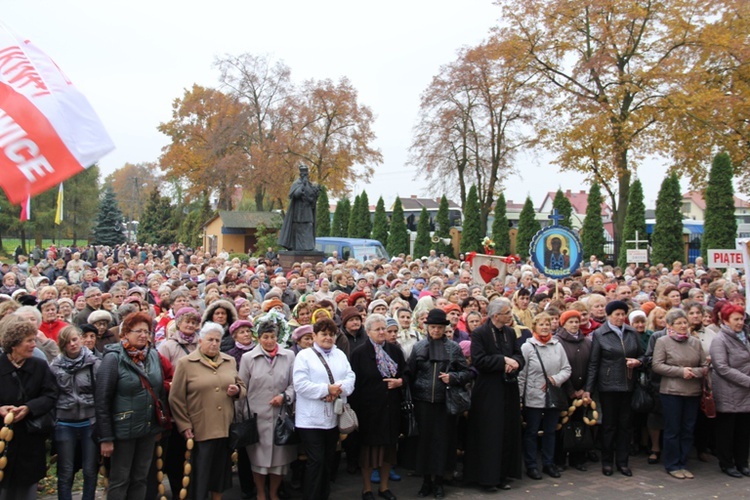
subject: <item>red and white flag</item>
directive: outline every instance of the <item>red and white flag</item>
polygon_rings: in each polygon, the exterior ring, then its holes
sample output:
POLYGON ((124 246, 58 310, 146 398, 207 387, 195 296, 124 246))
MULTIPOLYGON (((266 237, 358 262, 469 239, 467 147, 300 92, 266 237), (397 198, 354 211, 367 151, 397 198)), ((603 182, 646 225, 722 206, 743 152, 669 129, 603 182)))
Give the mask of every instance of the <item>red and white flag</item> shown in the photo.
POLYGON ((20 37, 0 22, 0 173, 0 184, 11 203, 18 204, 57 185, 95 163, 115 147, 89 102, 73 85, 51 58, 29 41, 20 37))

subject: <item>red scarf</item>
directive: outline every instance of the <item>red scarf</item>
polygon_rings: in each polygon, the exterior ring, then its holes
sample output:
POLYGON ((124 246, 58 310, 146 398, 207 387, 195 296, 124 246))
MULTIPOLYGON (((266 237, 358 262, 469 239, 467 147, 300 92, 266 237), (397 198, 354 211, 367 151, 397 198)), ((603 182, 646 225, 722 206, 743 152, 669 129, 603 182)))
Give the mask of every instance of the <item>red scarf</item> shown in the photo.
POLYGON ((279 344, 277 343, 272 351, 267 351, 264 349, 262 349, 265 356, 271 359, 273 359, 278 353, 279 348, 279 344))
POLYGON ((127 339, 122 339, 121 343, 125 351, 132 360, 137 364, 141 364, 145 361, 146 357, 146 348, 139 349, 131 345, 127 339))
POLYGON ((545 345, 552 339, 552 335, 551 334, 549 335, 545 338, 540 337, 535 331, 533 334, 534 338, 542 344, 545 345))

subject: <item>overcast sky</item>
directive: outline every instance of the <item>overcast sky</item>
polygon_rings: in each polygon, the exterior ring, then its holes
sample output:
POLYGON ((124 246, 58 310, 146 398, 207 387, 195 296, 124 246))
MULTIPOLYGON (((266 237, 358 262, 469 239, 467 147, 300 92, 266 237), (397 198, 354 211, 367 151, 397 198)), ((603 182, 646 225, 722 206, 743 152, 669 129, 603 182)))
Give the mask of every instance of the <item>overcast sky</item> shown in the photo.
MULTIPOLYGON (((421 95, 441 66, 454 60, 459 47, 478 44, 499 21, 500 11, 490 0, 272 1, 195 1, 137 0, 126 2, 5 0, 2 7, 2 22, 49 54, 91 102, 114 141, 117 149, 100 161, 104 176, 126 163, 155 161, 167 140, 155 127, 171 118, 171 103, 193 84, 216 86, 218 73, 212 64, 216 56, 245 53, 264 54, 283 61, 291 68, 293 80, 348 77, 358 91, 360 102, 369 106, 375 114, 376 145, 385 157, 369 184, 354 185, 355 193, 366 189, 373 205, 381 194, 388 204, 397 196, 428 195, 415 167, 405 167, 421 95)), ((561 188, 576 190, 587 189, 580 174, 561 174, 547 163, 549 158, 536 151, 519 158, 516 174, 506 182, 506 199, 521 203, 529 194, 538 208, 546 192, 561 188)), ((652 208, 666 168, 655 162, 642 172, 647 208, 652 208)), ((681 182, 683 192, 689 189, 685 181, 681 182)))

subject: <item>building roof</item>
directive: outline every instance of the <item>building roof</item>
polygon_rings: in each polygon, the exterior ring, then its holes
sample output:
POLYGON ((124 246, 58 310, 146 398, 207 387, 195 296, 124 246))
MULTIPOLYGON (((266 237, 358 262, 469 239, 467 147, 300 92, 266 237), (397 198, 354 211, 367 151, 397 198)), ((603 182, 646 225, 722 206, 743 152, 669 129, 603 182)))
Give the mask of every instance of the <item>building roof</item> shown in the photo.
MULTIPOLYGON (((578 192, 573 192, 569 189, 564 192, 565 197, 569 200, 573 209, 573 213, 583 215, 585 215, 588 204, 588 191, 582 190, 578 192)), ((552 191, 547 193, 540 206, 539 210, 541 211, 548 198, 552 203, 557 193, 552 191)), ((601 213, 602 216, 611 216, 611 210, 607 203, 603 201, 601 213)))
POLYGON ((239 228, 256 228, 260 225, 264 225, 267 228, 276 229, 281 227, 283 220, 281 214, 274 212, 231 211, 217 211, 219 212, 203 225, 206 226, 218 217, 220 217, 224 227, 239 228))
MULTIPOLYGON (((404 210, 421 210, 423 206, 430 210, 437 210, 439 207, 440 199, 423 198, 419 198, 415 195, 408 197, 400 197, 401 202, 404 210)), ((454 209, 460 209, 460 206, 448 199, 449 208, 454 209)))
MULTIPOLYGON (((704 210, 706 209, 706 205, 704 197, 702 192, 696 191, 689 191, 682 196, 683 201, 692 201, 699 209, 704 210)), ((734 197, 734 208, 750 208, 750 203, 735 196, 734 197)))

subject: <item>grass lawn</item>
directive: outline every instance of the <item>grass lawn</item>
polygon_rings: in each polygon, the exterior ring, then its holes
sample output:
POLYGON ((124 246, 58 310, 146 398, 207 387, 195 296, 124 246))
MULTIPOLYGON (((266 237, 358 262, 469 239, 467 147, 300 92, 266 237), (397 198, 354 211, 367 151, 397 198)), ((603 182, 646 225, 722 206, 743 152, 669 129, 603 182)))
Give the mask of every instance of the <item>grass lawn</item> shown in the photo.
MULTIPOLYGON (((0 261, 11 263, 13 260, 12 256, 15 250, 21 243, 21 238, 3 238, 2 241, 3 245, 0 249, 0 261)), ((74 243, 72 239, 57 239, 54 243, 58 248, 62 246, 70 246, 74 243)), ((26 239, 27 249, 28 249, 27 254, 31 252, 35 245, 35 241, 32 239, 26 239)), ((53 243, 53 239, 42 239, 42 248, 45 249, 49 247, 53 243)), ((87 240, 80 239, 76 242, 80 245, 87 244, 87 240)))

